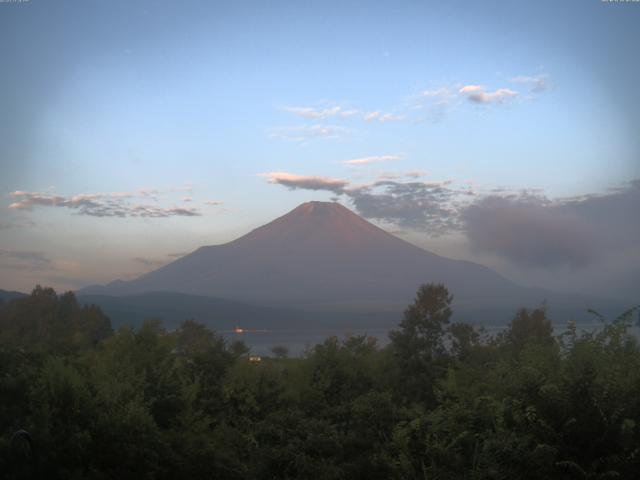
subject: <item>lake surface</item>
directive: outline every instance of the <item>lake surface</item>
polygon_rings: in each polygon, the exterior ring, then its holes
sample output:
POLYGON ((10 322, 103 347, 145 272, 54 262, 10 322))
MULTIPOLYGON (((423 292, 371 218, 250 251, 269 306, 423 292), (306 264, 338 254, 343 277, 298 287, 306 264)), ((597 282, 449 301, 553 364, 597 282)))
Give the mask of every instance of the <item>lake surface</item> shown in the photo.
MULTIPOLYGON (((335 336, 342 340, 352 336, 368 335, 377 339, 379 347, 389 343, 388 335, 391 329, 320 329, 316 330, 306 329, 291 330, 283 329, 276 330, 245 331, 241 333, 237 333, 231 330, 218 332, 229 342, 241 339, 251 349, 251 353, 262 356, 271 356, 271 349, 275 346, 284 346, 288 348, 290 356, 299 356, 317 344, 323 343, 328 337, 335 336)), ((602 327, 602 323, 581 323, 576 325, 579 331, 591 331, 602 327)), ((507 327, 503 326, 484 326, 486 334, 494 335, 507 327)), ((566 330, 567 324, 556 324, 554 328, 554 334, 558 335, 566 330)), ((640 330, 635 326, 632 331, 640 338, 640 330)))

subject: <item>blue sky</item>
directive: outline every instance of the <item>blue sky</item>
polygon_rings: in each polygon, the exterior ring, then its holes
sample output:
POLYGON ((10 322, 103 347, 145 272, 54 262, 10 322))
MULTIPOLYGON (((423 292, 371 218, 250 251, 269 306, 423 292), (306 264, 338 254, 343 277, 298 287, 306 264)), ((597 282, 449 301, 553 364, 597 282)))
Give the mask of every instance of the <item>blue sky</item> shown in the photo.
MULTIPOLYGON (((640 252, 637 243, 627 241, 619 259, 597 254, 587 262, 533 265, 476 242, 465 209, 493 194, 523 202, 522 189, 537 197, 534 208, 545 208, 543 216, 568 208, 584 223, 586 207, 565 204, 568 197, 626 192, 632 180, 640 177, 638 59, 640 4, 595 1, 539 2, 378 2, 32 1, 0 4, 0 166, 0 288, 30 289, 36 281, 63 289, 134 276, 202 245, 226 242, 306 201, 333 198, 413 242, 442 254, 480 261, 523 283, 571 282, 607 271, 614 278, 629 278, 627 256, 640 252), (415 213, 427 202, 441 202, 443 215, 453 218, 443 230, 434 215, 415 213), (421 190, 421 201, 403 185, 418 183, 447 189, 446 200, 421 190), (392 197, 399 205, 380 204, 392 197), (343 182, 338 190, 325 182, 343 182)), ((594 231, 599 219, 588 217, 594 231)), ((621 217, 620 223, 639 221, 621 217)))

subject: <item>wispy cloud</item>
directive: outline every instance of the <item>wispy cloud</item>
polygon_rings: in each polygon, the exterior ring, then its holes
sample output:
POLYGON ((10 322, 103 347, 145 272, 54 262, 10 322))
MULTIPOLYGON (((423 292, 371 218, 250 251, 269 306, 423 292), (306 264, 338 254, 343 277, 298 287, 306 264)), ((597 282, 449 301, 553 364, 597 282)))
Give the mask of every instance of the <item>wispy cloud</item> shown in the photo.
POLYGON ((277 184, 285 186, 293 190, 297 189, 316 190, 321 190, 330 191, 336 193, 342 193, 348 184, 346 180, 320 176, 306 176, 298 175, 286 172, 271 172, 258 174, 261 176, 267 178, 268 182, 272 184, 277 184))
POLYGON ((141 196, 151 198, 156 198, 161 192, 160 190, 153 188, 140 188, 142 189, 138 189, 137 193, 141 196))
MULTIPOLYGON (((424 90, 410 97, 407 108, 410 113, 410 117, 416 123, 421 123, 426 121, 435 122, 441 121, 449 111, 456 109, 466 102, 482 105, 496 105, 505 104, 520 97, 520 92, 507 87, 502 87, 491 90, 487 86, 478 84, 453 84, 424 90)), ((527 85, 532 92, 539 93, 545 90, 547 75, 536 77, 513 77, 510 82, 527 85)))
POLYGON ((455 90, 449 87, 439 87, 439 88, 423 90, 419 95, 422 99, 427 99, 433 101, 437 105, 447 105, 451 103, 457 96, 455 90))
POLYGON ((34 251, 23 251, 0 249, 0 267, 16 270, 42 270, 50 268, 52 264, 52 260, 47 255, 42 252, 34 251))
POLYGON ((377 180, 395 180, 405 178, 417 179, 428 175, 428 172, 424 171, 410 171, 406 172, 382 172, 377 175, 377 180))
MULTIPOLYGON (((83 194, 71 196, 65 196, 36 192, 14 191, 10 195, 14 201, 8 208, 14 210, 24 210, 29 211, 37 207, 49 207, 66 208, 76 211, 78 214, 97 217, 137 217, 160 218, 176 216, 196 216, 201 214, 194 208, 176 207, 163 207, 156 205, 129 202, 130 196, 125 196, 120 193, 114 194, 83 194)), ((159 191, 153 190, 139 190, 138 194, 146 198, 156 195, 159 191)))
POLYGON ((334 117, 343 118, 347 118, 352 117, 358 114, 358 110, 352 109, 345 109, 340 106, 334 106, 323 108, 319 108, 304 106, 303 107, 297 106, 282 106, 281 110, 307 119, 318 120, 323 120, 334 117))
POLYGON ((208 200, 210 201, 205 201, 204 204, 210 206, 218 206, 223 204, 223 202, 221 201, 208 200))
POLYGON ((546 91, 549 87, 549 74, 539 74, 532 76, 517 76, 510 79, 511 82, 517 83, 526 86, 531 92, 538 93, 546 91))
MULTIPOLYGON (((521 97, 521 92, 506 86, 499 86, 493 89, 481 84, 452 83, 422 90, 406 97, 404 102, 394 106, 389 111, 367 108, 348 108, 328 102, 319 106, 281 106, 280 110, 308 120, 318 122, 314 125, 305 125, 297 127, 282 127, 271 130, 271 136, 297 141, 304 141, 314 138, 337 138, 346 133, 344 128, 334 125, 326 125, 327 120, 338 124, 340 120, 358 118, 368 123, 380 123, 397 122, 407 120, 419 123, 430 120, 435 122, 443 119, 447 111, 465 102, 469 102, 481 105, 497 105, 507 103, 521 97)), ((534 75, 521 75, 510 78, 509 82, 520 85, 533 94, 540 94, 549 88, 549 75, 545 73, 534 75)))
POLYGON ((426 176, 429 174, 427 171, 410 171, 403 174, 407 177, 412 178, 418 178, 426 176))
POLYGON ((349 130, 343 127, 334 125, 314 124, 315 125, 307 125, 288 127, 279 127, 271 130, 270 135, 273 138, 279 138, 297 142, 304 142, 315 139, 337 139, 346 136, 349 132, 349 130))
POLYGON ((13 228, 17 228, 32 227, 36 225, 34 222, 25 218, 19 218, 6 222, 0 222, 0 230, 10 229, 13 228))
POLYGON ((393 121, 399 121, 403 120, 407 117, 402 114, 384 113, 380 111, 373 111, 366 113, 363 117, 363 119, 368 122, 378 121, 382 123, 393 121))
POLYGON ((460 88, 459 93, 466 97, 471 102, 479 104, 500 104, 518 97, 518 92, 515 91, 508 88, 499 88, 492 92, 486 91, 486 87, 482 85, 467 85, 460 88))
POLYGON ((357 166, 366 165, 374 163, 378 163, 385 162, 401 160, 403 156, 399 155, 383 155, 379 156, 373 156, 357 158, 343 161, 342 163, 346 165, 357 166))

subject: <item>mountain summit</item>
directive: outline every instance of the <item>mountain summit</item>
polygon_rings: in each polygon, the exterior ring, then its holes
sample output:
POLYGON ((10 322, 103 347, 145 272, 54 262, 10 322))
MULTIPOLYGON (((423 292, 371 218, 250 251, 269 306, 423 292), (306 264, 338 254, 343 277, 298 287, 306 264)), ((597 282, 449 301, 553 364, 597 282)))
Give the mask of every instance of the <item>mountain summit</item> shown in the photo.
POLYGON ((524 290, 487 268, 471 262, 448 259, 417 247, 396 237, 365 220, 340 204, 327 202, 307 202, 267 224, 229 243, 203 247, 165 266, 131 281, 117 281, 103 287, 89 287, 80 292, 120 295, 157 291, 166 291, 267 303, 330 305, 406 305, 412 298, 418 286, 426 282, 443 282, 454 294, 459 302, 475 302, 503 298, 524 290))

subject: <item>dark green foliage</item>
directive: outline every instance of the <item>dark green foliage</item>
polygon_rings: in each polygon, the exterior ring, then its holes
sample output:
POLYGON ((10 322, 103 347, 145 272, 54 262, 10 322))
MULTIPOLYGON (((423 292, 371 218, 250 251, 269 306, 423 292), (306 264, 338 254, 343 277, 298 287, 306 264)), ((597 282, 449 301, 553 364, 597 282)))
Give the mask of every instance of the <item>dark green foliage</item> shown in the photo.
POLYGON ((99 342, 112 334, 110 321, 95 305, 80 306, 72 292, 58 296, 53 289, 37 286, 29 296, 9 301, 0 307, 0 341, 7 344, 21 345, 31 349, 43 349, 49 352, 63 353, 96 347, 99 342))
POLYGON ((126 326, 113 333, 108 320, 98 308, 80 306, 71 292, 59 296, 51 289, 37 287, 30 296, 0 304, 0 478, 95 479, 459 479, 635 479, 640 469, 640 347, 633 333, 633 310, 594 331, 580 333, 573 323, 556 338, 545 308, 518 311, 508 328, 493 338, 467 324, 449 324, 452 297, 443 285, 424 285, 386 348, 380 348, 370 336, 332 337, 310 349, 303 358, 289 358, 285 348, 273 348, 273 357, 250 363, 246 344, 228 344, 218 335, 195 321, 185 321, 173 332, 151 319, 135 330, 126 326))
POLYGON ((400 324, 400 330, 390 332, 391 346, 398 368, 396 380, 400 382, 396 387, 396 391, 404 393, 404 399, 416 399, 431 405, 434 401, 434 388, 439 377, 444 373, 446 366, 444 340, 447 326, 452 313, 451 307, 452 297, 444 285, 427 284, 420 287, 417 293, 414 303, 408 307, 404 313, 404 318, 400 324))

